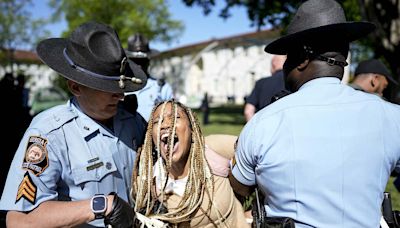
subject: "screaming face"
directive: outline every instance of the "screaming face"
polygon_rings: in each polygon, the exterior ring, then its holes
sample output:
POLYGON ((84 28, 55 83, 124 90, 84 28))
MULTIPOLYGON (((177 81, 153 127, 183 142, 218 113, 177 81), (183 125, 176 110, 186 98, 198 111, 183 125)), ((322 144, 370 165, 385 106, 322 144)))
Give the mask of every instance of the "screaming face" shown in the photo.
POLYGON ((169 102, 158 106, 153 114, 153 129, 152 136, 154 145, 159 149, 164 160, 173 168, 184 169, 187 163, 191 145, 191 140, 192 130, 188 116, 184 109, 177 104, 173 104, 169 102))

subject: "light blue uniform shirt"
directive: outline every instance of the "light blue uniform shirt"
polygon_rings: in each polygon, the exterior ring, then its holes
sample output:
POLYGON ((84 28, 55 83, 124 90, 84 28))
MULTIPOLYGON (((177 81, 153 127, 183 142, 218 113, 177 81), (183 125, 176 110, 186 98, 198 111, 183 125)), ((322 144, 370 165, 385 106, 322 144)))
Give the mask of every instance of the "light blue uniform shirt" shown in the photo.
MULTIPOLYGON (((144 137, 145 125, 144 121, 140 121, 139 115, 134 116, 120 108, 113 121, 114 131, 112 132, 96 122, 80 111, 73 99, 65 105, 57 106, 41 113, 36 116, 27 130, 21 142, 11 165, 2 197, 0 203, 0 210, 32 211, 42 202, 51 200, 68 201, 86 200, 97 194, 108 194, 115 191, 122 199, 129 202, 131 179, 137 147, 144 137), (41 150, 41 159, 29 158, 32 145, 45 146, 46 150, 41 150), (37 144, 31 143, 35 140, 37 144)), ((88 225, 100 226, 104 227, 104 220, 95 220, 88 225)))
POLYGON ((400 106, 384 101, 378 96, 357 91, 346 85, 341 84, 337 78, 326 77, 309 81, 302 86, 299 91, 281 99, 258 112, 244 128, 240 135, 236 153, 236 164, 233 169, 233 175, 240 182, 249 186, 257 184, 266 196, 265 207, 268 216, 283 216, 290 217, 304 224, 296 224, 296 227, 309 227, 305 224, 316 227, 379 227, 383 194, 391 172, 395 168, 400 169, 400 106))
POLYGON ((144 88, 138 91, 133 92, 133 94, 136 94, 138 102, 138 107, 137 112, 139 112, 143 117, 146 121, 148 121, 150 117, 151 112, 155 104, 160 103, 158 102, 169 100, 173 98, 173 92, 171 86, 167 83, 165 83, 161 88, 158 84, 157 80, 153 78, 149 77, 146 84, 144 88))

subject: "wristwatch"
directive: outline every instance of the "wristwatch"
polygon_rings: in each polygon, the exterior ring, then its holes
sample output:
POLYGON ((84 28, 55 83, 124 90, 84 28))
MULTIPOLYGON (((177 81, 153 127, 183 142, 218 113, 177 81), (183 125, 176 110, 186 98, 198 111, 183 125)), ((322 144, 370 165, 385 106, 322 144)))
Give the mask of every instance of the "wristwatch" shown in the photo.
POLYGON ((97 194, 91 198, 91 208, 92 210, 95 215, 95 219, 101 219, 105 217, 105 213, 107 209, 107 199, 105 195, 103 194, 97 194))

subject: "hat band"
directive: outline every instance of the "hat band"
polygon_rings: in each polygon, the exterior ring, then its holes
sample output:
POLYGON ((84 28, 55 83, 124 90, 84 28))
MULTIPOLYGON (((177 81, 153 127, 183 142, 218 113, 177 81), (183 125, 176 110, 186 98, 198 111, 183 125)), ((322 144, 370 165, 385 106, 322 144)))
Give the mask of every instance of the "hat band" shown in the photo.
POLYGON ((145 52, 139 51, 135 51, 137 52, 130 52, 126 53, 128 54, 128 57, 139 58, 147 58, 148 56, 149 55, 145 52))
MULTIPOLYGON (((105 80, 119 81, 119 86, 121 89, 125 88, 124 80, 131 80, 133 83, 140 84, 142 83, 142 80, 138 78, 134 77, 128 77, 124 75, 115 76, 111 76, 99 74, 86 69, 74 63, 73 61, 68 55, 66 51, 66 48, 64 48, 63 53, 64 56, 70 66, 75 69, 93 77, 105 80)), ((124 63, 125 57, 122 62, 123 65, 124 63)))

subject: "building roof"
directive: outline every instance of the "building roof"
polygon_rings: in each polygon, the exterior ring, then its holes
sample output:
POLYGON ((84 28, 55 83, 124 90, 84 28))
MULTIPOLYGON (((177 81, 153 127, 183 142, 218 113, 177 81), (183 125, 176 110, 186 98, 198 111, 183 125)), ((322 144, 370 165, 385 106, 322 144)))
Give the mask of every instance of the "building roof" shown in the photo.
POLYGON ((14 58, 18 61, 24 62, 25 61, 29 62, 42 63, 37 54, 36 53, 31 51, 18 50, 14 52, 14 58))
POLYGON ((193 44, 175 48, 170 49, 162 52, 158 55, 154 57, 155 60, 160 59, 168 58, 174 56, 182 56, 187 55, 192 53, 196 53, 202 50, 209 45, 214 42, 218 42, 218 48, 233 48, 239 46, 247 47, 257 45, 265 45, 269 43, 273 39, 277 38, 280 34, 280 30, 273 29, 271 30, 265 30, 247 33, 216 39, 215 38, 210 40, 193 44))
MULTIPOLYGON (((13 53, 13 61, 17 63, 27 63, 42 64, 42 63, 38 56, 35 52, 23 50, 15 50, 13 53)), ((5 56, 8 56, 8 53, 4 53, 3 58, 5 58, 5 56)), ((5 50, 5 52, 9 52, 9 50, 5 50)))

